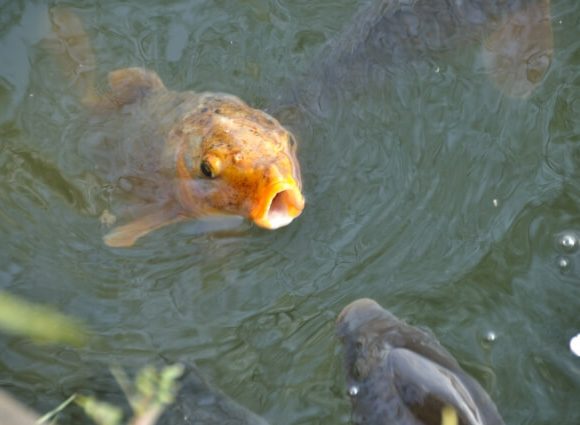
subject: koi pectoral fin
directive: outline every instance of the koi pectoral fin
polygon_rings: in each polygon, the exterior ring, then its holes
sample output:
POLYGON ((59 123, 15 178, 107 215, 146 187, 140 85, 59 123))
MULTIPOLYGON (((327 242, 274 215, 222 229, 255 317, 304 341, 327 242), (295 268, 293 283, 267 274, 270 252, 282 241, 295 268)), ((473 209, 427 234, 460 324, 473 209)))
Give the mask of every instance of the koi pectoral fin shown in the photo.
POLYGON ((164 207, 159 210, 142 216, 124 225, 116 227, 103 237, 105 244, 111 247, 115 247, 124 248, 133 246, 137 240, 151 232, 167 225, 185 220, 186 217, 178 213, 175 208, 164 207))

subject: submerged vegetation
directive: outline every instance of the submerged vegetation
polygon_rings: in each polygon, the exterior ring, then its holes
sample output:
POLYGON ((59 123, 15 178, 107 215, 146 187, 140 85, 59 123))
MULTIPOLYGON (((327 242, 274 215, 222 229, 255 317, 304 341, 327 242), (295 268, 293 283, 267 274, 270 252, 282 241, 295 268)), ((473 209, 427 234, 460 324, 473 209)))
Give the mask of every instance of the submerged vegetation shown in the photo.
MULTIPOLYGON (((178 388, 177 379, 183 374, 183 366, 179 364, 174 364, 157 370, 149 365, 140 370, 132 384, 122 368, 112 368, 112 372, 123 391, 131 407, 133 413, 126 423, 132 425, 150 425, 155 424, 165 408, 174 401, 178 388)), ((123 412, 121 408, 108 403, 102 402, 92 397, 78 396, 75 401, 93 421, 99 425, 121 425, 123 421, 123 412)))
POLYGON ((77 320, 65 316, 48 307, 43 306, 31 303, 13 295, 0 291, 0 331, 3 331, 28 337, 38 343, 64 343, 76 346, 81 346, 86 342, 88 333, 84 326, 77 320))
MULTIPOLYGON (((29 338, 38 344, 61 343, 77 346, 81 346, 87 342, 88 332, 83 324, 48 307, 28 302, 8 293, 0 291, 0 330, 29 338)), ((177 364, 157 369, 147 366, 140 370, 132 383, 122 368, 115 367, 110 370, 126 396, 133 413, 126 423, 132 425, 153 425, 167 406, 173 402, 178 389, 177 380, 183 373, 183 365, 177 364)), ((57 407, 37 420, 37 424, 56 423, 56 419, 61 412, 73 402, 80 406, 86 414, 98 425, 121 425, 123 421, 123 411, 120 407, 100 401, 91 396, 73 394, 57 407)), ((12 400, 3 400, 4 403, 9 403, 11 407, 18 407, 18 403, 12 400)), ((14 419, 20 424, 24 417, 14 419)))

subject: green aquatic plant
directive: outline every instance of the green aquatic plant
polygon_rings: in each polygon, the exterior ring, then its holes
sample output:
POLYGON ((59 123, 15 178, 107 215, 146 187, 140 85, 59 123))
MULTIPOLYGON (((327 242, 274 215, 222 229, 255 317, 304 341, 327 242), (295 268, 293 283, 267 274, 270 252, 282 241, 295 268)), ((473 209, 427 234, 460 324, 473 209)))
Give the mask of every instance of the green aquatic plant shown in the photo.
POLYGON ((56 419, 57 415, 76 399, 77 395, 75 393, 54 409, 51 411, 45 414, 36 421, 36 424, 40 425, 45 424, 51 424, 56 423, 56 419))
MULTIPOLYGON (((80 322, 63 315, 48 307, 29 302, 0 290, 0 331, 27 337, 38 343, 63 343, 80 346, 86 342, 88 333, 80 322)), ((146 366, 137 373, 133 383, 121 368, 112 368, 111 372, 122 389, 131 407, 133 414, 126 423, 130 425, 153 425, 167 406, 173 402, 178 389, 177 379, 183 374, 183 365, 177 364, 164 367, 158 371, 154 367, 146 366)), ((80 406, 87 415, 98 425, 121 425, 123 421, 123 412, 121 408, 89 396, 73 394, 56 408, 39 418, 35 424, 54 424, 59 413, 73 402, 80 406)), ((6 402, 11 406, 19 406, 17 402, 6 395, 6 402)))
POLYGON ((78 396, 75 401, 83 410, 87 416, 89 416, 93 421, 99 425, 120 425, 123 418, 123 412, 121 408, 108 403, 99 401, 93 397, 83 396, 78 396))
POLYGON ((20 298, 2 291, 0 291, 0 331, 4 331, 10 333, 25 336, 30 338, 34 341, 40 343, 65 343, 77 346, 81 346, 86 342, 88 333, 81 323, 57 312, 51 308, 28 302, 20 298))
MULTIPOLYGON (((175 364, 163 368, 159 371, 149 365, 139 371, 133 383, 131 383, 125 372, 120 368, 112 368, 111 371, 125 395, 134 414, 126 423, 130 425, 154 425, 166 407, 174 401, 179 388, 177 381, 184 371, 183 365, 175 364)), ((121 425, 123 418, 123 413, 122 409, 111 404, 99 401, 93 397, 78 396, 75 401, 97 425, 121 425)))
MULTIPOLYGON (((32 303, 0 290, 0 331, 22 336, 29 338, 37 343, 64 343, 76 346, 81 346, 86 342, 88 333, 84 326, 78 321, 62 314, 49 307, 32 303)), ((3 404, 0 409, 5 414, 7 409, 14 413, 11 418, 19 423, 29 423, 33 414, 28 412, 15 400, 6 393, 3 397, 3 404)), ((37 424, 55 423, 58 414, 75 399, 76 395, 72 396, 57 407, 36 420, 37 424)))

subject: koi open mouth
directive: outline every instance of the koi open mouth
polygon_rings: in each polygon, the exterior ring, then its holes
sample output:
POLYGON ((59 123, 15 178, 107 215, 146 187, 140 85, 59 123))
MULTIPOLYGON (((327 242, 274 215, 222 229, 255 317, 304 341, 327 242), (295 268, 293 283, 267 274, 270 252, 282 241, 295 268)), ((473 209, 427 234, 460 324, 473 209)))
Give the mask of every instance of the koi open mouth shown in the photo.
POLYGON ((260 205, 252 212, 251 217, 258 226, 269 229, 277 229, 287 225, 293 221, 298 216, 299 216, 304 208, 305 202, 302 194, 295 184, 284 183, 269 191, 269 196, 265 196, 265 202, 260 205))

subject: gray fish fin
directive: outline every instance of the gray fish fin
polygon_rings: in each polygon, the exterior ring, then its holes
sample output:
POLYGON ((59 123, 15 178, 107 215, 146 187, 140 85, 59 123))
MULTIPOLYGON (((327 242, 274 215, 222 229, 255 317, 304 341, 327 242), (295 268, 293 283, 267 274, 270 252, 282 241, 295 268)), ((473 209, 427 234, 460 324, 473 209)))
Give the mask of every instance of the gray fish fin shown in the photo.
POLYGON ((464 385, 460 377, 447 369, 409 350, 397 348, 390 352, 387 359, 389 373, 393 378, 396 389, 410 412, 421 421, 426 424, 440 424, 442 411, 445 406, 450 406, 455 410, 460 423, 464 425, 489 425, 484 422, 480 408, 473 399, 469 390, 464 385))
POLYGON ((156 211, 148 212, 141 216, 133 220, 127 224, 115 227, 110 232, 105 235, 103 239, 106 245, 113 247, 125 248, 133 246, 136 241, 140 238, 155 230, 170 224, 185 220, 187 218, 180 214, 178 209, 171 205, 160 206, 156 211))

